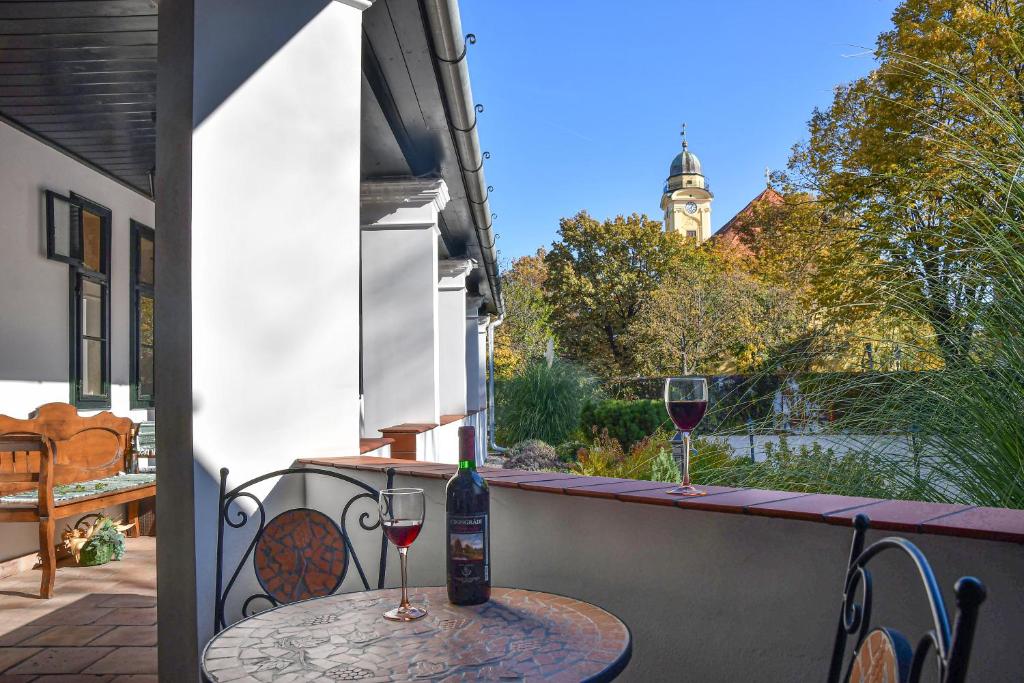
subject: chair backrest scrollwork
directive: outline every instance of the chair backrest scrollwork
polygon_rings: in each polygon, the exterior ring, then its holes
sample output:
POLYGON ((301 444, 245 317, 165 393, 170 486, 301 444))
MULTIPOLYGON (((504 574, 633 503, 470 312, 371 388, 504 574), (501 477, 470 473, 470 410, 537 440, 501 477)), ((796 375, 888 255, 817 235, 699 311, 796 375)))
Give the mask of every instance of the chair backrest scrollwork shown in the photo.
POLYGON ((858 680, 877 680, 869 676, 865 678, 865 669, 874 661, 876 667, 885 666, 886 675, 878 678, 896 683, 919 683, 931 654, 936 665, 940 683, 961 683, 965 680, 979 609, 986 596, 986 591, 982 583, 974 577, 962 577, 955 584, 957 612, 952 628, 940 590, 927 559, 917 546, 902 537, 885 537, 865 548, 865 536, 870 523, 867 515, 859 514, 854 519, 855 529, 842 596, 842 603, 827 682, 831 683, 848 682, 854 673, 858 680), (887 551, 897 551, 911 560, 922 584, 931 614, 932 628, 921 637, 913 649, 899 631, 887 628, 870 630, 873 594, 872 575, 868 565, 874 558, 887 551), (853 655, 842 676, 847 642, 850 637, 855 638, 853 655))
MULTIPOLYGON (((219 632, 228 625, 225 614, 227 601, 244 569, 250 562, 261 590, 245 598, 241 605, 241 617, 251 616, 253 604, 260 600, 273 606, 331 594, 341 588, 350 569, 353 565, 364 590, 384 588, 388 544, 378 517, 364 509, 355 520, 347 519, 358 501, 377 502, 378 490, 351 476, 332 470, 308 468, 288 468, 267 473, 227 489, 228 468, 222 468, 219 500, 216 581, 215 631, 219 632), (340 503, 334 517, 323 512, 305 507, 289 509, 269 519, 264 501, 251 490, 256 485, 271 479, 293 477, 327 477, 351 485, 357 492, 340 503), (376 580, 372 580, 353 540, 352 532, 370 534, 371 547, 379 543, 379 562, 376 580), (248 530, 253 534, 237 562, 225 568, 225 536, 229 529, 248 530), (248 501, 249 513, 236 504, 244 499, 248 501)), ((386 472, 386 488, 392 488, 395 472, 390 467, 386 472)))

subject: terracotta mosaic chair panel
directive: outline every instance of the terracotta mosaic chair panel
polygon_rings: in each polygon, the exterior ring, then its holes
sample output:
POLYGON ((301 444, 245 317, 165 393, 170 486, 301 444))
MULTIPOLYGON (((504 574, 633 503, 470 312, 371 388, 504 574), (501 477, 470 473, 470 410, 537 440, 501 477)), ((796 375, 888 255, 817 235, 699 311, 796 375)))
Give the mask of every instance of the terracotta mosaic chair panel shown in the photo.
MULTIPOLYGON (((217 602, 215 612, 215 630, 219 631, 228 625, 228 603, 240 604, 240 616, 249 616, 260 609, 331 594, 341 589, 351 569, 355 568, 360 586, 365 590, 383 588, 386 570, 387 542, 375 510, 378 490, 351 476, 330 470, 291 468, 273 471, 227 490, 228 469, 221 469, 221 488, 219 508, 217 578, 217 602), (339 503, 333 517, 325 512, 304 507, 287 510, 269 518, 264 502, 252 492, 251 488, 265 480, 294 477, 325 477, 339 481, 339 503), (366 559, 359 558, 352 534, 370 535, 372 546, 379 548, 377 576, 371 578, 366 559), (237 563, 224 561, 227 535, 232 529, 249 541, 237 563), (244 571, 250 564, 261 591, 244 597, 231 595, 244 571)), ((386 488, 392 487, 394 470, 386 471, 386 488)))
POLYGON ((855 531, 842 598, 842 604, 827 683, 919 683, 925 670, 938 671, 939 683, 961 683, 965 680, 979 608, 987 595, 983 584, 974 577, 963 577, 954 585, 958 610, 951 629, 948 614, 932 570, 923 553, 910 541, 897 537, 886 537, 864 548, 869 519, 861 513, 854 520, 855 531), (890 628, 871 628, 873 581, 869 564, 874 558, 888 551, 895 551, 911 561, 923 586, 926 600, 930 609, 933 628, 922 636, 915 647, 897 630, 890 628), (847 642, 854 637, 853 654, 842 676, 847 642))

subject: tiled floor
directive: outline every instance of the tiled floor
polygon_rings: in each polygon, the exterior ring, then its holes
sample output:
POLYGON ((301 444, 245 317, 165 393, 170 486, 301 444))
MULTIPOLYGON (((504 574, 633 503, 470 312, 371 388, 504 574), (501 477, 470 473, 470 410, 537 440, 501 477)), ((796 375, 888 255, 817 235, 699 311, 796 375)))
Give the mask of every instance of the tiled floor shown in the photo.
POLYGON ((124 560, 90 568, 63 566, 58 570, 54 598, 42 601, 38 597, 39 571, 26 572, 0 580, 0 683, 157 683, 157 660, 155 538, 127 539, 128 547, 124 560))

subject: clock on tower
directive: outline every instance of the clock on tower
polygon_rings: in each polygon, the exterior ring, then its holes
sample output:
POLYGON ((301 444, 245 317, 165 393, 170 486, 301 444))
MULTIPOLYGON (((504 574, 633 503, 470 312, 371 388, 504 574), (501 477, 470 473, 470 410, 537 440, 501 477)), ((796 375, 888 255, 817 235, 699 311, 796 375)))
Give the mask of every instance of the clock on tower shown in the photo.
POLYGON ((702 242, 708 239, 711 233, 711 205, 713 196, 702 170, 701 162, 696 155, 689 151, 685 123, 682 128, 682 150, 673 160, 663 192, 661 207, 665 214, 664 224, 667 231, 675 231, 702 242))

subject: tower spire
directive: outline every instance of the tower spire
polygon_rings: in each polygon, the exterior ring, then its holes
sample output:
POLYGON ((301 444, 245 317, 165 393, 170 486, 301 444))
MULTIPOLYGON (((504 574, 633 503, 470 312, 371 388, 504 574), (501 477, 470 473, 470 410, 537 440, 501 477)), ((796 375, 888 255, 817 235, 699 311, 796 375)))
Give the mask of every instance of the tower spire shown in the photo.
POLYGON ((682 147, 684 151, 688 149, 688 144, 686 138, 686 123, 681 124, 681 132, 680 134, 682 138, 682 147))

